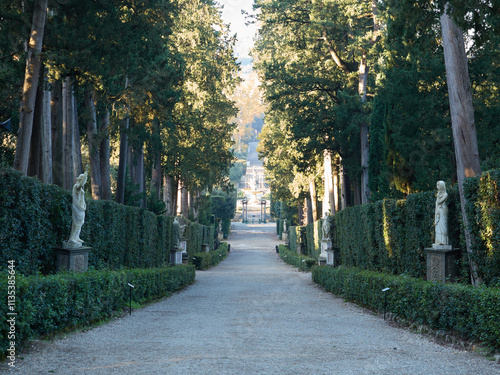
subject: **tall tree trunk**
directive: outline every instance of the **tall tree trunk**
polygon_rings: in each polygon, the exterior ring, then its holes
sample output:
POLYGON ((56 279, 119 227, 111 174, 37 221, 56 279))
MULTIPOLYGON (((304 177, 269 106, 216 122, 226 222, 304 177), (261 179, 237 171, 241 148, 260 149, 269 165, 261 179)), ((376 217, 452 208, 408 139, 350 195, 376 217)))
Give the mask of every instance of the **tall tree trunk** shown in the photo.
MULTIPOLYGON (((125 199, 126 168, 128 163, 127 161, 128 149, 128 131, 130 124, 130 120, 127 112, 127 117, 123 120, 120 135, 120 144, 119 163, 117 181, 117 186, 116 195, 115 199, 117 203, 123 204, 125 199)), ((129 86, 128 78, 126 78, 125 89, 129 86)))
POLYGON ((161 182, 162 178, 161 159, 161 145, 160 126, 159 122, 156 118, 153 122, 152 147, 152 159, 153 163, 151 181, 151 192, 159 199, 161 199, 161 182))
POLYGON ((100 163, 101 183, 100 193, 103 200, 111 200, 111 187, 110 164, 110 151, 109 130, 108 132, 110 122, 109 117, 109 112, 107 109, 102 119, 101 126, 99 130, 100 135, 99 137, 101 140, 99 150, 99 159, 100 163))
POLYGON ((43 90, 42 109, 41 134, 41 149, 42 155, 41 159, 42 181, 47 184, 52 184, 53 179, 52 166, 52 136, 51 129, 52 131, 51 118, 51 92, 48 87, 47 74, 48 70, 45 70, 44 79, 45 84, 43 90))
POLYGON ((472 244, 471 237, 468 227, 468 220, 465 209, 466 205, 466 199, 464 195, 463 186, 465 178, 478 176, 481 172, 472 99, 471 89, 462 30, 457 26, 447 13, 449 7, 447 3, 441 18, 443 44, 450 108, 454 144, 457 168, 457 175, 462 214, 465 225, 464 230, 471 274, 471 281, 474 286, 481 282, 476 265, 472 258, 472 244))
POLYGON ((180 206, 181 212, 180 212, 183 218, 188 219, 189 211, 189 203, 188 190, 184 183, 181 183, 181 189, 180 187, 181 197, 181 202, 180 206))
POLYGON ((335 212, 337 212, 340 210, 339 203, 339 160, 340 158, 337 154, 334 159, 334 162, 332 167, 333 169, 333 207, 335 208, 335 212))
POLYGON ((304 200, 304 206, 306 207, 305 224, 306 225, 307 225, 314 222, 313 218, 312 207, 312 202, 310 196, 306 196, 304 200))
POLYGON ((41 181, 41 143, 42 99, 42 91, 40 86, 37 91, 36 101, 33 119, 33 126, 31 138, 30 143, 30 153, 28 165, 27 175, 38 177, 41 181))
POLYGON ((311 205, 311 216, 312 222, 314 222, 318 220, 317 200, 316 185, 314 176, 311 176, 309 182, 309 186, 311 205))
POLYGON ((92 198, 96 200, 102 199, 101 188, 101 181, 99 140, 99 136, 97 128, 97 120, 96 111, 93 92, 88 89, 85 92, 85 103, 87 118, 87 133, 89 152, 90 169, 92 198))
POLYGON ((31 33, 28 47, 24 82, 20 106, 20 121, 14 161, 14 168, 20 171, 25 175, 27 175, 30 149, 31 137, 33 129, 33 121, 40 69, 40 55, 42 50, 44 30, 47 12, 47 6, 48 0, 37 0, 34 6, 31 33))
POLYGON ((330 215, 334 215, 335 211, 332 205, 333 186, 332 165, 332 159, 330 150, 324 150, 324 160, 323 158, 324 166, 324 194, 322 210, 323 210, 322 217, 326 214, 330 215))
POLYGON ((127 134, 129 126, 129 119, 128 117, 123 120, 122 127, 120 134, 120 142, 119 163, 117 180, 116 201, 118 203, 124 204, 125 194, 126 170, 127 165, 128 147, 128 136, 127 134))
POLYGON ((52 88, 50 105, 51 109, 52 146, 52 153, 53 157, 52 162, 53 183, 61 187, 64 185, 63 176, 63 147, 62 106, 62 88, 61 81, 58 80, 53 83, 52 88))
POLYGON ((351 204, 351 185, 349 176, 347 172, 343 166, 341 166, 341 170, 340 174, 342 179, 341 191, 342 199, 342 209, 343 209, 347 207, 351 204))
POLYGON ((74 148, 74 132, 73 117, 71 111, 73 101, 72 96, 72 86, 70 77, 66 77, 63 82, 62 89, 62 127, 63 161, 62 166, 63 188, 71 191, 74 180, 74 170, 73 166, 74 148))
MULTIPOLYGON (((361 203, 363 204, 368 203, 370 199, 369 178, 369 134, 367 121, 363 120, 360 126, 361 161, 362 170, 361 175, 361 203)), ((363 105, 366 101, 367 95, 368 67, 366 61, 366 55, 364 52, 359 67, 359 84, 358 89, 363 105)))
POLYGON ((172 216, 174 215, 173 202, 174 201, 173 196, 173 177, 165 173, 163 177, 163 200, 166 206, 166 215, 168 216, 172 216))
MULTIPOLYGON (((75 179, 78 176, 83 173, 83 166, 81 150, 81 145, 79 123, 78 118, 77 103, 76 96, 72 88, 71 94, 72 98, 71 113, 73 120, 72 120, 74 128, 73 134, 74 138, 74 145, 73 150, 74 154, 73 159, 73 171, 75 179)), ((74 86, 71 87, 74 88, 74 86)))

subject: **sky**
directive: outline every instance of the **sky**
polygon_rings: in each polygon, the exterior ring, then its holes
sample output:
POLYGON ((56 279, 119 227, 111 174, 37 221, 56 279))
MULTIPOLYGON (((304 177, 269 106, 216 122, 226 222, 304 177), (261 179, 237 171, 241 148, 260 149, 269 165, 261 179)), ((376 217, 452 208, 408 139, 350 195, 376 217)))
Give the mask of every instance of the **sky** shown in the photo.
POLYGON ((242 9, 250 13, 254 12, 252 11, 253 0, 219 0, 218 2, 223 6, 222 13, 222 17, 225 23, 230 25, 231 34, 237 33, 237 40, 235 50, 238 58, 243 59, 249 57, 249 52, 253 44, 254 35, 257 29, 256 25, 245 26, 245 19, 241 12, 242 9))

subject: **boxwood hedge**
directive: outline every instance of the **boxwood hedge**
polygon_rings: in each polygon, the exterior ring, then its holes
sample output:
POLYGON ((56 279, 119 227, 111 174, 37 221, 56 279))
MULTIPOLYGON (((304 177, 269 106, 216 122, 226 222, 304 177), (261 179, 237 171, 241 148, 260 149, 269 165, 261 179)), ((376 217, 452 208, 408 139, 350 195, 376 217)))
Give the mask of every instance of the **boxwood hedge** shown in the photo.
MULTIPOLYGON (((16 276, 16 332, 15 343, 18 348, 29 339, 59 331, 89 324, 111 316, 115 312, 120 311, 129 304, 129 283, 135 286, 132 295, 133 301, 141 303, 148 302, 165 296, 193 282, 195 278, 195 268, 191 265, 180 265, 172 267, 111 271, 99 271, 95 270, 82 273, 69 272, 46 276, 16 276)), ((7 317, 8 307, 7 303, 2 303, 0 307, 0 358, 4 355, 9 346, 7 317)), ((1 301, 7 301, 7 275, 0 275, 0 297, 1 301)))
POLYGON ((387 294, 387 311, 403 319, 428 326, 436 330, 451 331, 459 334, 465 338, 481 342, 494 349, 500 349, 500 343, 500 289, 488 287, 473 287, 469 285, 457 284, 446 284, 426 281, 408 276, 397 276, 373 271, 361 270, 357 268, 341 267, 317 266, 312 269, 312 276, 314 281, 332 293, 371 309, 381 311, 384 307, 384 296, 382 289, 389 287, 387 294))

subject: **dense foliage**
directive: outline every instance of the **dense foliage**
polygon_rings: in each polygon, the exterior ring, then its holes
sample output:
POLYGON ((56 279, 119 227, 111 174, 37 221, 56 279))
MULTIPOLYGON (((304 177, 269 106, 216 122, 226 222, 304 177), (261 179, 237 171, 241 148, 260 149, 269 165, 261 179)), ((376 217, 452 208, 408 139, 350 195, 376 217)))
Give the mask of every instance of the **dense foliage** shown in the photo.
POLYGON ((228 243, 221 243, 219 247, 215 250, 207 252, 198 252, 193 254, 192 258, 192 262, 197 270, 205 270, 210 268, 220 263, 226 256, 228 252, 228 243))
POLYGON ((370 271, 366 271, 355 268, 322 266, 313 268, 312 273, 313 280, 332 293, 371 309, 380 311, 384 309, 384 294, 381 290, 389 286, 387 293, 387 311, 402 319, 424 325, 440 331, 450 331, 467 339, 483 343, 494 349, 500 349, 499 333, 500 329, 500 320, 499 311, 497 307, 500 302, 500 292, 498 288, 475 287, 463 285, 429 282, 406 276, 396 276, 370 271))
MULTIPOLYGON (((6 264, 7 260, 15 260, 18 273, 32 275, 40 272, 44 274, 55 272, 56 262, 55 247, 60 247, 69 234, 71 223, 71 194, 54 185, 44 185, 34 178, 22 177, 19 173, 9 170, 1 170, 0 178, 0 261, 6 264)), ((87 200, 86 218, 80 234, 86 245, 92 247, 89 257, 89 267, 97 269, 106 269, 160 267, 168 263, 171 245, 171 230, 173 218, 165 215, 156 215, 146 210, 118 204, 110 201, 87 200)), ((212 249, 215 236, 214 227, 188 221, 184 232, 187 242, 187 250, 190 255, 201 250, 202 241, 206 241, 212 249)))
POLYGON ((279 245, 279 254, 281 258, 287 263, 296 267, 301 270, 306 272, 311 270, 312 267, 317 264, 317 260, 305 255, 299 254, 295 251, 289 249, 283 245, 279 245))
MULTIPOLYGON (((365 122, 369 124, 369 181, 373 201, 385 198, 402 198, 411 193, 433 189, 437 180, 445 180, 448 184, 457 181, 440 25, 440 16, 447 1, 411 1, 389 0, 371 2, 319 1, 295 0, 286 2, 275 0, 256 1, 257 19, 260 27, 253 54, 262 85, 267 106, 261 153, 273 195, 282 200, 302 200, 309 187, 298 181, 301 173, 315 178, 322 173, 318 167, 318 159, 326 148, 340 157, 342 170, 337 172, 352 194, 345 196, 347 206, 358 202, 360 178, 363 171, 360 164, 360 130, 365 122), (368 70, 365 92, 361 92, 362 67, 365 62, 368 70)), ((453 18, 465 32, 481 162, 484 169, 497 168, 500 155, 499 142, 499 50, 498 5, 485 1, 476 2, 458 0, 450 1, 453 18)))
MULTIPOLYGON (((127 307, 129 303, 129 290, 128 283, 134 285, 132 296, 132 303, 146 303, 167 296, 189 284, 193 283, 195 278, 195 266, 178 266, 171 267, 126 270, 116 271, 92 271, 76 274, 71 272, 48 276, 28 276, 16 275, 16 335, 15 342, 17 347, 16 352, 27 340, 41 336, 46 336, 65 329, 72 329, 90 324, 109 317, 127 307)), ((4 356, 10 342, 7 338, 9 326, 6 322, 8 305, 4 302, 0 307, 1 316, 0 343, 0 359, 4 356)), ((3 302, 7 300, 7 279, 6 274, 0 276, 0 294, 3 302)))

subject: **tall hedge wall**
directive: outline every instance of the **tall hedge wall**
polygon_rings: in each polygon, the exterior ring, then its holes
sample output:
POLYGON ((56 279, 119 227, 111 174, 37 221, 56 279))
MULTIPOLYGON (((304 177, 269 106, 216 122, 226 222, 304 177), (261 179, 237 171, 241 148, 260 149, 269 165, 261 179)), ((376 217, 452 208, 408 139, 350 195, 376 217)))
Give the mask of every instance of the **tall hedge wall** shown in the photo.
MULTIPOLYGON (((435 191, 409 195, 405 200, 384 200, 369 204, 347 208, 337 213, 335 217, 338 245, 341 250, 341 261, 343 265, 397 274, 405 274, 415 277, 426 278, 426 261, 424 248, 432 245, 434 238, 435 191)), ((480 275, 484 282, 489 285, 500 285, 500 170, 483 172, 482 177, 467 179, 464 188, 468 203, 466 208, 469 221, 469 229, 472 235, 474 258, 478 266, 480 275)), ((448 189, 449 233, 450 243, 462 249, 463 260, 461 270, 464 279, 468 279, 467 256, 462 228, 463 224, 458 190, 456 186, 448 189)))
MULTIPOLYGON (((18 272, 27 275, 55 273, 56 254, 53 248, 60 247, 69 234, 71 223, 71 193, 53 185, 46 185, 34 178, 27 178, 12 170, 0 170, 0 264, 6 264, 7 260, 15 260, 18 272)), ((160 267, 168 262, 171 240, 172 217, 158 216, 151 212, 135 207, 121 205, 111 201, 96 201, 87 199, 86 217, 81 234, 86 246, 92 247, 89 257, 89 267, 97 269, 106 269, 160 267)), ((212 239, 209 243, 213 247, 214 228, 188 222, 185 233, 187 240, 188 253, 192 254, 201 250, 203 231, 212 239)))

